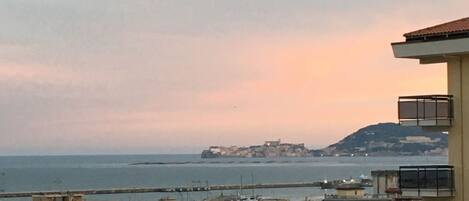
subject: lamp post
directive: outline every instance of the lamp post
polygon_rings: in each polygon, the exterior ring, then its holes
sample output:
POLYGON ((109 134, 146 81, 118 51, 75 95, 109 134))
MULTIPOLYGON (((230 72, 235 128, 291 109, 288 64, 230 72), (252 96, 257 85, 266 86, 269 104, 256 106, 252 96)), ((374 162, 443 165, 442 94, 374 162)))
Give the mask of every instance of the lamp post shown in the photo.
POLYGON ((209 181, 207 180, 202 181, 200 180, 194 180, 196 181, 192 181, 192 183, 196 183, 200 185, 202 185, 202 182, 205 183, 206 199, 207 201, 209 198, 209 192, 210 194, 209 190, 210 192, 209 181))
POLYGON ((4 179, 6 174, 5 172, 1 172, 0 175, 1 176, 0 181, 1 182, 0 185, 0 192, 5 192, 5 179, 4 179))
POLYGON ((326 179, 324 179, 323 183, 325 187, 324 190, 324 198, 328 197, 327 196, 327 186, 328 180, 326 179))

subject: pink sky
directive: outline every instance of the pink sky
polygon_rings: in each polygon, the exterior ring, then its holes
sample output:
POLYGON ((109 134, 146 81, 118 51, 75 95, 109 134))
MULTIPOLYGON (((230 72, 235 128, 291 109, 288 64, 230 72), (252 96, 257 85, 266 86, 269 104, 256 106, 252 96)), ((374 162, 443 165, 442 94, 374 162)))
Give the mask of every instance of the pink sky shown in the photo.
POLYGON ((381 122, 396 122, 396 102, 399 95, 446 93, 446 69, 444 65, 419 65, 418 61, 393 58, 390 43, 403 40, 403 33, 450 20, 464 17, 465 12, 454 2, 445 6, 457 9, 450 14, 440 9, 440 4, 421 6, 417 1, 403 8, 393 3, 376 4, 365 1, 349 7, 341 7, 339 2, 326 3, 298 2, 299 5, 276 3, 220 2, 215 4, 183 5, 173 2, 116 4, 110 7, 105 3, 85 5, 16 4, 13 0, 8 10, 0 10, 0 21, 7 25, 1 32, 6 40, 0 42, 0 80, 1 84, 0 107, 4 113, 0 118, 0 152, 8 154, 155 153, 198 153, 201 149, 211 145, 242 145, 259 144, 266 140, 281 139, 285 141, 305 144, 317 148, 333 143, 364 126, 381 122), (232 7, 239 7, 239 11, 231 11, 232 7), (172 18, 173 13, 179 13, 178 17, 172 18), (26 8, 37 11, 28 13, 26 8), (38 23, 43 25, 35 30, 38 23))

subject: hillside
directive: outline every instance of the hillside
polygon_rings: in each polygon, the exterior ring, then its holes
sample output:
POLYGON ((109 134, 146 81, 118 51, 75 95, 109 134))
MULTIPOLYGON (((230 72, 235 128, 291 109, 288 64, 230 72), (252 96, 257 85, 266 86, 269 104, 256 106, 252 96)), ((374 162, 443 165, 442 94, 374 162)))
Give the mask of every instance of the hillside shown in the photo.
POLYGON ((327 156, 342 155, 358 155, 379 156, 414 155, 447 155, 448 135, 441 132, 432 132, 423 130, 418 127, 404 127, 394 123, 379 123, 381 124, 372 125, 365 127, 349 135, 340 141, 323 149, 315 150, 315 155, 323 155, 327 156))

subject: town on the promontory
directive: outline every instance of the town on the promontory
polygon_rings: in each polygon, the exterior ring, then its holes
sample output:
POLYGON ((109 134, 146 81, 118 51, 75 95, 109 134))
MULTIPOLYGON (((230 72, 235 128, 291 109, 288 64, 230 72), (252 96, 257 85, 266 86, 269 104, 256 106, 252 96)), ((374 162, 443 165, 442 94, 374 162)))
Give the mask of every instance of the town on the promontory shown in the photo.
POLYGON ((232 157, 243 158, 262 158, 285 157, 302 157, 325 156, 410 156, 433 155, 447 155, 448 149, 448 143, 447 134, 442 132, 430 131, 424 130, 418 127, 406 127, 393 123, 381 123, 365 127, 349 135, 338 142, 321 149, 311 149, 306 147, 304 143, 285 143, 280 140, 272 141, 266 141, 263 145, 241 146, 212 146, 202 152, 201 158, 228 158, 232 157))

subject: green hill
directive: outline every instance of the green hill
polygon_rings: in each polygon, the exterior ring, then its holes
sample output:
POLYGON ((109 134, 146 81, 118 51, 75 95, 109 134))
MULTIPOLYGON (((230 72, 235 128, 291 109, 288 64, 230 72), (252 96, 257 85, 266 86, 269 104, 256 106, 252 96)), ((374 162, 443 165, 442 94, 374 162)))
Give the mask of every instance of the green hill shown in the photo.
POLYGON ((340 141, 325 148, 315 151, 315 155, 324 155, 328 156, 339 155, 352 155, 385 156, 408 155, 446 155, 448 143, 447 134, 441 132, 427 131, 417 127, 404 127, 394 123, 379 123, 381 124, 372 125, 362 128, 346 137, 340 141))

